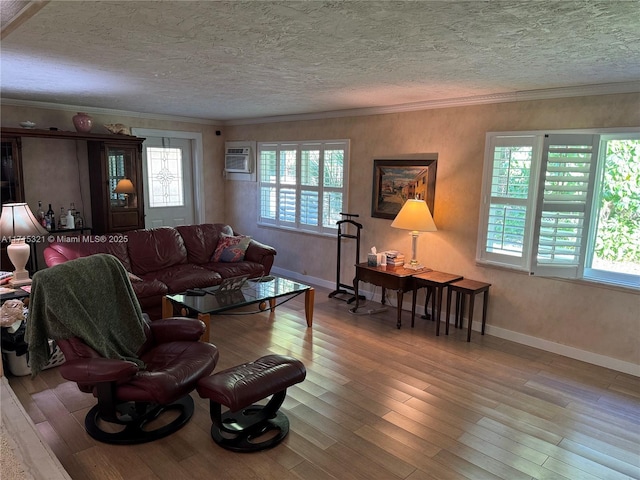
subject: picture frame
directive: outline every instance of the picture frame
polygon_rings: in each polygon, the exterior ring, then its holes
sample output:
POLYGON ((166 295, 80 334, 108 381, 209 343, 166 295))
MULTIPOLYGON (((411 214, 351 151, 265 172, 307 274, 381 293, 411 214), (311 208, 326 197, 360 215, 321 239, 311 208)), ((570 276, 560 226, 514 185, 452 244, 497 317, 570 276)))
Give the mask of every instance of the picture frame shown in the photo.
POLYGON ((437 154, 421 154, 418 159, 417 156, 374 159, 371 216, 377 218, 394 219, 406 200, 410 198, 419 198, 425 200, 433 216, 434 208, 437 161, 437 154))

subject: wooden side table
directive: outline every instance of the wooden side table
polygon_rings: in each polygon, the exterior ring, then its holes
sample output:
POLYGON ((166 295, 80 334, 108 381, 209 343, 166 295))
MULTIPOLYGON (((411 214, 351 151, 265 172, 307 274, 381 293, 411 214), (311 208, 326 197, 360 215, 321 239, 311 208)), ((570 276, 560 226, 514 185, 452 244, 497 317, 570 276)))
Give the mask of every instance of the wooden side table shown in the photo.
MULTIPOLYGON (((401 320, 403 293, 414 289, 414 284, 412 276, 419 272, 402 267, 380 266, 372 267, 365 263, 360 263, 355 265, 356 269, 356 275, 354 281, 354 289, 356 301, 354 307, 350 310, 355 313, 359 306, 359 296, 358 289, 359 281, 362 281, 383 287, 382 288, 382 304, 385 304, 385 289, 391 289, 397 292, 397 328, 401 329, 401 320)), ((422 271, 428 271, 428 268, 422 271)))
MULTIPOLYGON (((426 287, 434 290, 434 296, 432 302, 432 317, 436 322, 436 336, 439 336, 440 323, 442 300, 443 289, 451 283, 462 279, 463 277, 460 275, 436 271, 431 271, 424 273, 420 273, 413 276, 414 284, 412 306, 412 327, 414 326, 417 291, 420 288, 426 287)), ((446 333, 448 336, 449 330, 449 311, 447 311, 446 326, 446 333)), ((428 318, 427 313, 427 307, 429 296, 427 296, 427 301, 425 301, 425 317, 428 318)))
POLYGON ((484 293, 483 304, 483 311, 481 333, 483 336, 485 332, 486 318, 489 296, 489 288, 491 284, 468 279, 463 279, 449 284, 449 288, 447 296, 447 308, 446 312, 447 320, 447 330, 448 327, 452 292, 456 292, 456 301, 455 326, 463 327, 464 312, 465 306, 465 295, 469 295, 469 314, 468 325, 467 342, 470 342, 471 336, 474 308, 474 302, 476 294, 484 293))

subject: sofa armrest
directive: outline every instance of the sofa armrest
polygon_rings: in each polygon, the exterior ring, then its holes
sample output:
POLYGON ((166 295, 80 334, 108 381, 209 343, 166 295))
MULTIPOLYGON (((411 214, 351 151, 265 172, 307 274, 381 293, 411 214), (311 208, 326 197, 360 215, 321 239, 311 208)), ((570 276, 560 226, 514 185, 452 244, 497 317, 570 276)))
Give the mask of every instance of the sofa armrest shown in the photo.
POLYGON ((198 341, 205 330, 205 325, 201 320, 184 317, 171 317, 169 318, 156 320, 152 321, 148 324, 151 330, 155 343, 160 344, 175 341, 198 341))
POLYGON ((277 253, 273 247, 264 244, 253 239, 252 238, 245 253, 245 260, 262 264, 264 268, 264 273, 265 275, 269 274, 274 261, 274 257, 277 253))
POLYGON ((43 256, 46 264, 49 268, 50 267, 67 262, 69 259, 61 253, 49 246, 46 246, 43 252, 43 256))
POLYGON ((80 359, 67 361, 59 367, 60 373, 65 379, 82 384, 93 384, 106 382, 123 381, 127 380, 134 376, 138 371, 138 367, 134 362, 122 360, 102 358, 90 358, 88 359, 80 359))

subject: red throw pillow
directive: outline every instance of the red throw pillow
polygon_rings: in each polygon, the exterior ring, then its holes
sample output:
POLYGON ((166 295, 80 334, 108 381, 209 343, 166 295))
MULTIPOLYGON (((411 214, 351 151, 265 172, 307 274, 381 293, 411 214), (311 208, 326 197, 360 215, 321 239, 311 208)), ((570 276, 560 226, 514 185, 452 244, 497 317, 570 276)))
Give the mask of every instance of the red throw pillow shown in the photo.
POLYGON ((221 234, 218 244, 212 257, 212 261, 217 262, 238 262, 244 260, 245 253, 249 245, 251 238, 247 236, 232 236, 224 234, 221 234))

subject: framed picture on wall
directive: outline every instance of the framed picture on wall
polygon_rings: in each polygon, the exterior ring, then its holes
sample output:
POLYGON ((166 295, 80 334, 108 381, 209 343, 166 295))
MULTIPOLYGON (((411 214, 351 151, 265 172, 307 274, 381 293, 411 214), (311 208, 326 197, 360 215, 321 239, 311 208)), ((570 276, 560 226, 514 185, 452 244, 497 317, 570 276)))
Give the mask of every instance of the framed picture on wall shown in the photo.
POLYGON ((410 198, 419 198, 425 200, 433 216, 434 213, 434 205, 437 162, 437 153, 420 155, 420 160, 413 156, 406 158, 374 159, 372 204, 371 217, 394 219, 406 200, 410 198))

